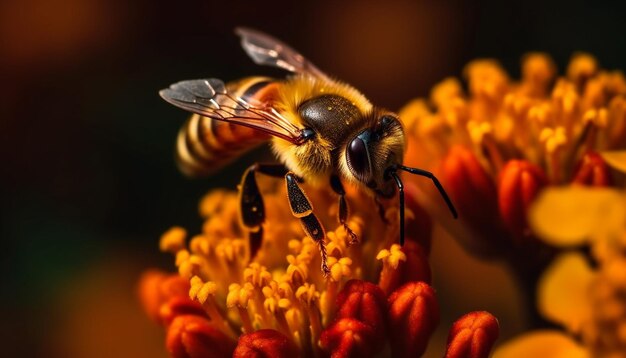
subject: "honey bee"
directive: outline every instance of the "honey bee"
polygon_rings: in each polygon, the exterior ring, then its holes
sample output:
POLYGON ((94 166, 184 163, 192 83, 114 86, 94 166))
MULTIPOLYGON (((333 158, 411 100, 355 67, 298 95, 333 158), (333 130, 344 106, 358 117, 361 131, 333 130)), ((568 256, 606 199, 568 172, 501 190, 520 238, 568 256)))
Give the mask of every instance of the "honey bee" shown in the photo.
POLYGON ((338 197, 339 205, 338 220, 346 230, 353 243, 358 239, 347 224, 348 208, 343 183, 357 186, 369 193, 380 207, 379 198, 391 198, 398 192, 400 219, 400 244, 404 242, 404 193, 402 181, 398 174, 400 170, 430 178, 441 194, 455 219, 457 212, 441 184, 433 174, 427 171, 402 165, 405 148, 405 137, 400 119, 394 112, 372 105, 366 97, 353 87, 329 77, 299 53, 284 43, 259 31, 238 27, 235 31, 240 37, 242 47, 255 63, 283 69, 293 74, 284 80, 264 77, 251 77, 227 84, 215 78, 181 81, 160 92, 160 96, 169 103, 193 113, 179 133, 177 141, 178 165, 185 174, 194 175, 209 173, 246 151, 271 139, 273 150, 281 164, 254 164, 246 170, 241 181, 239 198, 241 221, 248 231, 251 257, 255 255, 262 242, 265 213, 264 203, 257 184, 256 174, 285 178, 289 203, 293 215, 300 220, 305 233, 319 245, 323 274, 329 274, 325 244, 325 232, 300 184, 304 182, 316 186, 329 184, 338 197))

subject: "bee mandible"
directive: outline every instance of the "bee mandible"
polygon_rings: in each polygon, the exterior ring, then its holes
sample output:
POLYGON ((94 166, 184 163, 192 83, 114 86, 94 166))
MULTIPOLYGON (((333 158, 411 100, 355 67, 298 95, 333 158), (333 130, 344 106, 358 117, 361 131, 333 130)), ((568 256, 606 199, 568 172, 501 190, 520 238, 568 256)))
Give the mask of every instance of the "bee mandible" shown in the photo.
POLYGON ((251 77, 227 84, 216 78, 180 81, 159 92, 161 97, 175 106, 194 113, 180 131, 177 140, 177 157, 179 166, 184 173, 194 175, 210 173, 247 150, 269 140, 280 164, 254 164, 246 170, 241 181, 239 198, 241 221, 248 231, 251 258, 258 250, 262 242, 265 208, 255 175, 260 174, 285 179, 289 204, 293 215, 299 219, 306 234, 318 244, 322 260, 322 272, 329 274, 325 244, 325 232, 301 186, 303 182, 316 186, 329 185, 338 196, 339 206, 338 219, 349 235, 352 243, 359 241, 347 224, 348 208, 343 183, 357 186, 371 195, 379 205, 378 198, 392 198, 398 191, 400 224, 400 244, 404 243, 404 187, 398 171, 404 171, 431 179, 455 218, 457 214, 453 204, 438 180, 430 171, 402 166, 405 147, 405 137, 401 122, 396 114, 388 110, 372 105, 366 97, 353 87, 329 77, 299 53, 284 43, 259 31, 238 27, 235 31, 240 37, 242 47, 255 63, 283 69, 293 74, 284 80, 264 77, 251 77))

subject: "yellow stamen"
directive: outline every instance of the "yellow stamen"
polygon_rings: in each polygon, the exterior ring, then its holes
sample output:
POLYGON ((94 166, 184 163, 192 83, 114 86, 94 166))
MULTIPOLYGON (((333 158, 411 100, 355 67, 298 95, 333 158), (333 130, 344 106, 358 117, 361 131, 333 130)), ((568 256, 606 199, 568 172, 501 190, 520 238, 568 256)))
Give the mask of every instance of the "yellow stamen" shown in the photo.
POLYGON ((487 158, 494 170, 499 171, 504 166, 504 161, 497 146, 495 138, 493 135, 493 126, 488 122, 481 122, 471 121, 467 123, 467 129, 473 142, 481 149, 481 151, 487 158))
POLYGON ((162 252, 169 252, 175 254, 181 250, 185 247, 185 239, 187 234, 185 229, 175 226, 170 229, 164 233, 161 237, 159 247, 162 252))
POLYGON ((547 87, 554 76, 556 72, 556 67, 549 56, 543 53, 530 53, 523 57, 522 66, 522 76, 521 91, 532 97, 544 97, 547 92, 547 87))
MULTIPOLYGON (((277 324, 276 328, 288 337, 292 337, 292 334, 285 317, 285 311, 290 308, 291 304, 290 300, 282 296, 276 281, 271 281, 268 285, 262 288, 263 295, 265 296, 264 305, 265 309, 273 314, 277 324)), ((284 289, 281 293, 285 294, 284 289)))
POLYGON ((563 178, 560 165, 561 161, 560 157, 561 155, 562 149, 568 142, 565 132, 564 127, 559 127, 555 128, 544 128, 540 134, 540 142, 544 142, 546 157, 546 161, 548 164, 548 174, 551 179, 551 182, 557 184, 561 182, 563 178))
POLYGON ((234 283, 229 286, 229 292, 226 299, 227 307, 231 308, 233 307, 237 308, 242 324, 243 333, 250 333, 254 331, 249 312, 247 308, 249 301, 253 295, 254 288, 251 284, 247 283, 244 286, 234 283))
POLYGON ((246 283, 251 285, 254 289, 254 293, 251 298, 253 302, 256 314, 259 315, 261 326, 268 326, 270 319, 266 310, 264 307, 264 298, 262 290, 263 287, 269 284, 272 279, 271 273, 263 266, 257 263, 252 263, 243 271, 243 278, 246 283))
POLYGON ((190 281, 191 286, 190 288, 189 295, 191 299, 196 300, 201 304, 207 314, 220 330, 233 338, 237 338, 237 334, 232 330, 220 309, 219 308, 215 300, 215 295, 217 291, 217 287, 216 283, 210 281, 205 283, 199 276, 193 276, 190 281))
POLYGON ((382 260, 384 265, 386 265, 391 268, 395 270, 398 266, 400 262, 403 262, 407 260, 406 255, 402 251, 400 245, 394 243, 389 250, 384 249, 379 252, 376 257, 377 260, 382 260))
POLYGON ((208 194, 203 197, 201 201, 199 206, 199 210, 201 217, 205 218, 209 218, 213 216, 217 215, 223 212, 227 208, 229 204, 233 202, 232 198, 236 198, 237 193, 233 191, 219 190, 214 190, 208 194))
POLYGON ((383 261, 383 266, 382 270, 380 274, 379 282, 379 286, 385 291, 387 287, 391 287, 391 282, 393 278, 395 272, 398 268, 400 262, 405 262, 407 258, 404 252, 403 253, 399 244, 393 244, 389 250, 385 249, 381 250, 377 255, 375 259, 383 261))
POLYGON ((598 65, 596 59, 592 55, 585 53, 576 53, 572 58, 567 69, 567 77, 575 83, 580 88, 584 85, 585 81, 590 78, 596 73, 598 69, 598 65))
POLYGON ((319 303, 320 295, 313 284, 305 283, 296 290, 295 296, 306 308, 310 325, 311 346, 318 350, 318 342, 322 326, 320 317, 321 313, 319 307, 319 303))

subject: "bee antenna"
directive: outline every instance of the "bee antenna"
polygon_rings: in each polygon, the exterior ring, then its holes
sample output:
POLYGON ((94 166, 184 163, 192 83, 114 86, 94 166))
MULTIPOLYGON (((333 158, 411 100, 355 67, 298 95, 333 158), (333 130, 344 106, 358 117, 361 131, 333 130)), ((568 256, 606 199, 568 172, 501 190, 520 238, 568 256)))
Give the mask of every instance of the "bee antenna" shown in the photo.
MULTIPOLYGON (((408 172, 414 174, 426 177, 431 179, 438 190, 440 194, 446 203, 454 218, 458 218, 458 214, 451 200, 447 194, 445 190, 439 181, 434 174, 428 171, 416 168, 412 168, 401 165, 398 165, 397 168, 408 172)), ((396 179, 397 183, 399 179, 396 179)))
POLYGON ((399 203, 400 225, 400 245, 403 246, 404 242, 404 229, 405 231, 404 222, 405 213, 404 202, 404 189, 403 184, 399 176, 396 171, 392 169, 387 172, 395 181, 398 189, 399 195, 399 203))

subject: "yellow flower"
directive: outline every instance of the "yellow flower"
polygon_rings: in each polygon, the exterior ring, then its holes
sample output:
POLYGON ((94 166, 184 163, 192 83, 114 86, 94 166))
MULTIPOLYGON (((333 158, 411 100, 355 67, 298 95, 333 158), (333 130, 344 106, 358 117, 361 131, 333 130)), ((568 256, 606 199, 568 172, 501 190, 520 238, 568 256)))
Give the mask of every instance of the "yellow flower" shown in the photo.
MULTIPOLYGON (((143 294, 156 318, 160 320, 159 305, 167 307, 168 315, 160 321, 175 327, 168 330, 167 348, 175 355, 188 349, 203 351, 202 340, 227 351, 234 347, 236 338, 245 343, 250 335, 265 337, 266 330, 273 330, 268 339, 279 347, 283 343, 302 351, 320 355, 322 333, 331 325, 338 311, 337 303, 348 281, 354 279, 379 282, 382 265, 371 265, 381 258, 386 262, 385 275, 396 277, 395 286, 386 285, 387 292, 415 278, 415 274, 410 275, 393 272, 406 268, 395 261, 407 261, 407 257, 395 243, 399 232, 396 205, 390 205, 383 214, 388 222, 383 221, 372 199, 364 193, 353 188, 347 189, 347 199, 352 209, 347 225, 359 236, 359 242, 354 244, 342 224, 337 221, 338 199, 329 189, 307 188, 308 197, 314 202, 320 220, 327 229, 326 242, 330 275, 325 278, 320 269, 319 245, 305 235, 298 221, 291 213, 284 186, 268 180, 262 182, 266 214, 263 242, 256 255, 250 257, 247 235, 240 225, 238 196, 235 191, 216 190, 209 193, 200 202, 200 215, 204 220, 202 231, 186 242, 186 231, 178 226, 168 230, 161 238, 160 249, 174 255, 180 278, 188 282, 188 296, 168 298, 162 295, 155 284, 145 285, 147 292, 143 294), (198 312, 209 321, 199 321, 198 312), (191 313, 194 318, 184 318, 191 313)), ((418 242, 429 242, 430 238, 418 238, 416 222, 423 220, 411 193, 407 193, 407 234, 411 265, 427 272, 428 262, 418 242)), ((360 306, 376 305, 368 309, 372 312, 386 308, 383 291, 378 285, 373 285, 376 297, 383 297, 383 301, 358 304, 351 301, 344 302, 344 311, 355 315, 360 314, 360 306)), ((379 349, 384 345, 385 334, 365 342, 354 341, 356 349, 366 347, 379 349)), ((367 332, 370 323, 360 322, 367 332)), ((383 310, 379 317, 385 317, 387 312, 383 310)), ((359 317, 348 317, 358 321, 359 317)), ((326 337, 334 337, 332 332, 326 337)))
POLYGON ((545 351, 539 351, 542 346, 565 356, 619 356, 626 351, 626 192, 606 189, 571 187, 548 190, 539 198, 531 212, 531 221, 536 231, 550 244, 570 250, 561 254, 544 273, 538 285, 538 303, 540 311, 545 317, 562 326, 566 332, 552 331, 540 331, 528 333, 501 347, 495 357, 531 356, 531 350, 535 356, 547 356, 545 351), (590 256, 575 249, 590 246, 590 256), (580 337, 579 344, 569 337, 580 337))
POLYGON ((467 82, 467 94, 458 79, 448 78, 433 88, 429 99, 413 100, 399 112, 407 132, 409 146, 405 160, 408 165, 431 170, 439 176, 459 210, 459 221, 451 220, 437 193, 428 182, 413 177, 409 178, 419 186, 421 193, 417 197, 430 214, 434 215, 467 249, 481 256, 495 256, 513 250, 524 251, 533 258, 546 249, 535 249, 537 239, 528 224, 527 212, 534 199, 545 187, 574 183, 598 186, 613 186, 611 167, 626 172, 626 80, 621 72, 602 70, 592 55, 580 53, 574 55, 563 77, 558 77, 554 62, 544 53, 531 53, 522 58, 522 79, 513 81, 495 60, 476 60, 469 63, 464 72, 467 82))
POLYGON ((406 179, 418 185, 420 204, 471 253, 483 258, 507 260, 523 288, 531 292, 538 283, 537 307, 528 307, 565 328, 567 333, 556 330, 532 333, 501 347, 496 356, 595 356, 626 349, 626 257, 625 205, 623 195, 609 190, 586 191, 573 185, 623 188, 626 169, 626 80, 621 72, 603 70, 593 56, 581 52, 573 56, 563 76, 559 76, 552 60, 543 53, 530 53, 522 59, 521 80, 512 80, 495 60, 476 60, 467 65, 464 72, 467 83, 466 92, 458 79, 447 78, 433 88, 428 99, 415 99, 400 111, 408 138, 407 165, 424 168, 433 172, 440 178, 458 209, 459 221, 451 220, 438 194, 427 181, 411 177, 406 179), (572 250, 585 245, 591 248, 591 258, 572 250), (539 197, 541 202, 534 209, 530 209, 539 197), (565 188, 561 195, 554 188, 565 188), (575 342, 579 336, 583 345, 575 342))

